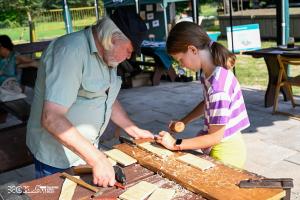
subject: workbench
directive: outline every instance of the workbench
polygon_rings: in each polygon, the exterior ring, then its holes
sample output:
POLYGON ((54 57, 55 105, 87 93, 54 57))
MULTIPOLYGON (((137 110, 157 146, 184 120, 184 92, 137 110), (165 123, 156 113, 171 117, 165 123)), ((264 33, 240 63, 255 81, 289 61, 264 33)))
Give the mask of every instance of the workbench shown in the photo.
MULTIPOLYGON (((197 195, 183 188, 179 185, 145 168, 138 164, 134 164, 123 168, 127 179, 127 187, 134 185, 138 182, 142 180, 155 184, 163 188, 171 188, 175 189, 179 191, 173 199, 181 200, 205 200, 199 195, 197 195)), ((27 195, 33 200, 51 200, 58 199, 60 194, 62 185, 64 181, 64 179, 60 177, 60 173, 57 173, 50 176, 23 183, 21 184, 24 188, 27 195)), ((75 200, 79 200, 90 199, 94 192, 77 185, 73 198, 75 200)), ((101 189, 105 192, 99 197, 105 197, 110 198, 117 197, 124 192, 122 189, 117 189, 113 187, 103 188, 101 189)), ((90 184, 92 183, 92 177, 89 173, 88 175, 80 175, 81 179, 90 184)), ((68 173, 73 174, 72 170, 69 170, 68 173)))
MULTIPOLYGON (((242 180, 249 179, 258 179, 262 177, 250 172, 225 165, 216 161, 209 157, 204 155, 198 155, 201 157, 214 163, 214 167, 205 171, 201 171, 176 160, 177 156, 183 155, 184 152, 176 152, 174 157, 170 158, 161 158, 135 146, 125 143, 116 145, 115 147, 136 159, 139 164, 134 164, 123 168, 127 181, 126 187, 128 188, 142 180, 153 183, 163 188, 172 188, 177 191, 173 199, 222 199, 226 200, 231 199, 282 199, 285 195, 285 191, 282 189, 256 188, 240 188, 236 185, 242 180)), ((25 187, 25 191, 30 198, 46 200, 49 199, 58 199, 64 179, 60 177, 60 173, 58 173, 47 177, 23 183, 22 186, 25 187), (52 188, 52 193, 39 191, 35 193, 31 192, 42 187, 45 191, 45 186, 52 188)), ((77 185, 73 199, 88 199, 95 193, 77 185)), ((125 191, 118 188, 111 187, 109 188, 101 188, 104 192, 100 197, 113 198, 118 196, 125 191)), ((80 175, 83 180, 90 184, 92 183, 92 174, 80 175)), ((67 172, 73 174, 72 169, 67 172)))

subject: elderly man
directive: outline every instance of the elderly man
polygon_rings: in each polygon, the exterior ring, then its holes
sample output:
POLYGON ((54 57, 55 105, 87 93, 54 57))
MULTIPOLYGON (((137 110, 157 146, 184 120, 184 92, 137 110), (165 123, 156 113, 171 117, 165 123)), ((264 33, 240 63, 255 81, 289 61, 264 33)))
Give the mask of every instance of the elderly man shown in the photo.
POLYGON ((43 54, 36 82, 35 91, 27 132, 27 145, 34 156, 36 177, 41 177, 58 172, 77 165, 86 163, 93 167, 93 183, 105 187, 115 185, 115 174, 112 166, 104 154, 97 149, 99 138, 104 131, 110 119, 116 124, 122 128, 131 136, 135 138, 154 138, 151 133, 136 126, 129 118, 116 98, 120 89, 121 81, 117 74, 117 65, 126 59, 130 58, 133 51, 139 53, 141 43, 146 34, 146 26, 139 16, 131 9, 118 8, 111 17, 105 17, 94 26, 90 28, 68 35, 59 38, 52 42, 43 54))

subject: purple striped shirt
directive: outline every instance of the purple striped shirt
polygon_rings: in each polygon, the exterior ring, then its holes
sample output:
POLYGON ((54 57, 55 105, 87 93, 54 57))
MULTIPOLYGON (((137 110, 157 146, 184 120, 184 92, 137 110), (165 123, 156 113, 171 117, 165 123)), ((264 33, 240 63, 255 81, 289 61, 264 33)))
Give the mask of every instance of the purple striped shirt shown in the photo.
POLYGON ((210 124, 221 125, 226 125, 224 136, 225 138, 234 134, 248 127, 250 124, 245 105, 241 89, 239 84, 236 78, 232 72, 222 67, 218 66, 211 75, 210 77, 206 78, 203 72, 200 79, 204 89, 205 111, 204 115, 205 117, 203 130, 198 134, 202 135, 208 133, 208 129, 210 124))

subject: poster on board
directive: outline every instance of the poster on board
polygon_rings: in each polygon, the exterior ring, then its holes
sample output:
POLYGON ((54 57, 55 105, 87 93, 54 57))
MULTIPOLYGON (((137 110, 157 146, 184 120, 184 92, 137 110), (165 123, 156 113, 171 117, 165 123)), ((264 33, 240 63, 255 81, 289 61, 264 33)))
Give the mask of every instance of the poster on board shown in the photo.
POLYGON ((152 4, 148 4, 147 6, 146 4, 146 11, 149 11, 147 12, 152 11, 153 11, 153 5, 152 4))
POLYGON ((159 27, 159 20, 155 20, 153 21, 152 22, 152 27, 159 27))
MULTIPOLYGON (((261 48, 261 42, 259 24, 246 24, 248 25, 233 26, 232 30, 233 30, 233 48, 235 53, 238 53, 242 51, 256 50, 261 48)), ((228 49, 232 51, 232 49, 231 28, 230 27, 226 27, 227 35, 228 49)))
POLYGON ((154 18, 154 13, 147 13, 147 20, 153 20, 154 18))

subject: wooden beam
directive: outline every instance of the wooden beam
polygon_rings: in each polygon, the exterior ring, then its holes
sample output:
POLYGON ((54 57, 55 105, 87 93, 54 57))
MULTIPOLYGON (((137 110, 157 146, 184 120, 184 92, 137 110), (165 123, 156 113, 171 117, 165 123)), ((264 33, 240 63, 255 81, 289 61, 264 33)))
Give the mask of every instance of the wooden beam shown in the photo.
POLYGON ((114 147, 133 157, 143 166, 166 177, 167 178, 176 182, 187 189, 208 199, 218 199, 222 200, 235 199, 243 199, 247 200, 260 199, 279 199, 285 196, 285 191, 281 189, 276 189, 256 188, 250 189, 240 188, 236 185, 242 180, 249 179, 249 178, 256 179, 260 178, 260 177, 252 173, 239 169, 226 166, 213 160, 207 156, 203 157, 215 163, 215 167, 205 171, 203 171, 187 165, 176 160, 176 157, 184 153, 177 153, 173 156, 163 159, 156 156, 137 147, 126 144, 119 144, 114 147))

